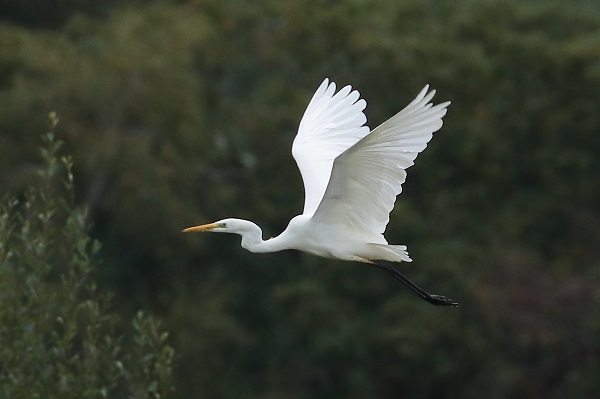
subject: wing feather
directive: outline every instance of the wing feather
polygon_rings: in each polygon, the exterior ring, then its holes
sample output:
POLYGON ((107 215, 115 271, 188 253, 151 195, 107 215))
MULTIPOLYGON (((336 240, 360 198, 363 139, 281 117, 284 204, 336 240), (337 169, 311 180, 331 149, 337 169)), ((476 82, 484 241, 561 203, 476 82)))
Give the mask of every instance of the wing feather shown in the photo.
POLYGON ((382 235, 389 221, 389 214, 393 208, 397 195, 401 193, 406 176, 405 169, 412 166, 417 155, 425 149, 434 132, 442 127, 442 118, 446 113, 449 101, 435 106, 429 102, 435 94, 435 90, 429 91, 427 85, 413 101, 401 111, 345 151, 335 159, 329 182, 323 198, 313 216, 313 220, 325 223, 342 224, 371 242, 382 243, 386 242, 382 235))
POLYGON ((321 84, 310 101, 300 123, 298 133, 292 145, 292 153, 300 170, 303 179, 305 190, 305 202, 303 214, 310 215, 314 213, 322 199, 328 183, 335 158, 368 134, 370 129, 365 125, 367 119, 363 112, 366 107, 366 101, 361 99, 358 91, 352 90, 351 86, 345 86, 335 94, 336 87, 335 83, 325 79, 321 84))

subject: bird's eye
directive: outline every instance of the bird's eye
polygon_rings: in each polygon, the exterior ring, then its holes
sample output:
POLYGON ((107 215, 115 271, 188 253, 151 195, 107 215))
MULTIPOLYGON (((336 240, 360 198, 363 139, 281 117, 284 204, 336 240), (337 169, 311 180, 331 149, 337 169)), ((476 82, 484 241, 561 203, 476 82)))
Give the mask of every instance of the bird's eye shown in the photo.
POLYGON ((224 228, 228 227, 227 226, 227 223, 221 223, 221 227, 224 228))

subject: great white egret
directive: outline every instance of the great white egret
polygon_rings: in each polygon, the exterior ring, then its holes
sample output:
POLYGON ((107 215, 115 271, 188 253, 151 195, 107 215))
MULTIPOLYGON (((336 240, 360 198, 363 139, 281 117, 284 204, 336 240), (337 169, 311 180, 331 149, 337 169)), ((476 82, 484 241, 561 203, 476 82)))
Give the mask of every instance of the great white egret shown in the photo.
POLYGON ((437 305, 457 306, 456 302, 443 296, 430 294, 413 283, 395 268, 390 262, 412 262, 405 245, 389 245, 383 235, 389 216, 406 176, 405 169, 411 166, 419 153, 425 149, 434 132, 442 128, 442 119, 450 102, 445 102, 434 106, 430 101, 435 94, 427 85, 407 107, 372 131, 365 125, 366 117, 363 112, 367 105, 358 92, 347 85, 337 92, 335 83, 325 79, 314 94, 302 118, 292 146, 292 153, 302 175, 305 191, 305 201, 303 213, 291 219, 285 231, 273 238, 263 241, 261 228, 250 221, 230 218, 207 224, 186 228, 182 232, 215 232, 240 234, 242 247, 252 252, 259 253, 294 249, 324 257, 372 264, 391 274, 428 302, 437 305))

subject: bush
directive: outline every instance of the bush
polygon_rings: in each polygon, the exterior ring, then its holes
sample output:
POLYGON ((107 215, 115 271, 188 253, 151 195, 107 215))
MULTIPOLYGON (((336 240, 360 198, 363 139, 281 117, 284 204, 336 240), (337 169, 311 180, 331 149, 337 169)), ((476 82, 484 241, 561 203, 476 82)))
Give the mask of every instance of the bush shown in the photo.
POLYGON ((166 344, 167 333, 161 331, 159 322, 139 311, 128 328, 111 309, 110 295, 100 292, 93 279, 100 245, 88 235, 85 209, 74 205, 72 163, 69 157, 58 157, 61 141, 56 141, 53 132, 58 120, 55 114, 50 114, 51 129, 44 137, 45 144, 41 151, 47 165, 40 170, 38 182, 19 197, 6 198, 0 202, 0 398, 102 398, 164 398, 172 390, 171 379, 173 349, 166 344))

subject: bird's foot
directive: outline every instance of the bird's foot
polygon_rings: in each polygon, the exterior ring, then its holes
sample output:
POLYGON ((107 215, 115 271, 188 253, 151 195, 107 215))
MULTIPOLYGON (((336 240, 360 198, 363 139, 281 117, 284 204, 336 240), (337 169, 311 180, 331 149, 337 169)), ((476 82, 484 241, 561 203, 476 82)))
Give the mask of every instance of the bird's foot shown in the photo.
POLYGON ((428 298, 425 298, 425 300, 434 305, 436 305, 458 307, 458 303, 444 296, 430 294, 428 298))

